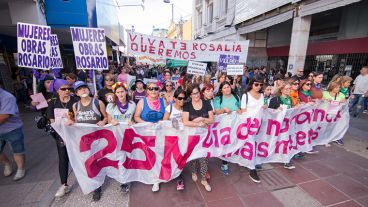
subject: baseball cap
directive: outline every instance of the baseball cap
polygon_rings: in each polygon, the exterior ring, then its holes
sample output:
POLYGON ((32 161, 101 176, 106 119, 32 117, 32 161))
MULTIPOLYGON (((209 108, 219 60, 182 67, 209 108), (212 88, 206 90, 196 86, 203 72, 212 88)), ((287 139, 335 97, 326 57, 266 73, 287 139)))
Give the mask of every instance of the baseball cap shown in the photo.
POLYGON ((85 82, 81 81, 76 81, 73 85, 74 91, 77 91, 77 89, 83 86, 89 87, 88 86, 85 82))

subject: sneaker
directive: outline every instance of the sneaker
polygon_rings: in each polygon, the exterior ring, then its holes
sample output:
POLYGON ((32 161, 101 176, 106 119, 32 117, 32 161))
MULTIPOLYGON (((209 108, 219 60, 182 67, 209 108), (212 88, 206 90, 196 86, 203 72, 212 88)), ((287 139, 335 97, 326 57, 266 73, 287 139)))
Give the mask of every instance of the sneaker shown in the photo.
POLYGON ((294 155, 293 158, 296 159, 300 159, 304 158, 304 155, 302 153, 298 153, 294 155))
POLYGON ((335 143, 341 146, 344 146, 344 143, 342 139, 338 140, 336 140, 335 143))
POLYGON ((125 194, 129 193, 130 189, 130 184, 122 184, 121 187, 121 191, 125 194))
POLYGON ((263 168, 262 169, 262 164, 257 164, 259 165, 255 165, 255 169, 258 170, 262 170, 263 168))
POLYGON ((11 175, 12 173, 12 166, 9 162, 9 164, 5 164, 4 168, 4 172, 3 172, 5 177, 7 177, 11 175))
POLYGON ((176 188, 178 192, 179 191, 184 190, 184 181, 181 179, 180 178, 177 182, 176 188))
POLYGON ((290 169, 288 170, 295 169, 295 167, 290 161, 289 163, 285 163, 284 166, 285 169, 290 169))
POLYGON ((201 180, 201 184, 204 186, 206 191, 210 192, 212 189, 208 182, 206 181, 208 180, 201 180))
POLYGON ((99 187, 99 188, 93 191, 93 193, 92 198, 94 202, 98 202, 100 200, 101 196, 101 187, 99 187))
POLYGON ((229 175, 229 169, 228 164, 222 164, 221 169, 224 175, 229 175))
POLYGON ((250 170, 249 175, 249 176, 253 182, 258 183, 262 182, 261 181, 256 170, 250 170))
POLYGON ((152 188, 152 192, 158 192, 160 188, 159 185, 159 183, 154 183, 156 184, 153 184, 152 188))
POLYGON ((195 183, 198 179, 198 177, 196 173, 192 173, 192 179, 195 183))
MULTIPOLYGON (((320 152, 318 151, 313 149, 313 150, 306 152, 308 154, 318 154, 320 152)), ((326 145, 326 147, 327 147, 327 146, 326 145)))
POLYGON ((70 190, 69 186, 65 185, 61 185, 57 191, 55 195, 56 198, 59 198, 70 192, 70 190))
POLYGON ((25 170, 17 170, 17 171, 13 179, 15 181, 22 180, 20 179, 24 178, 25 174, 25 170))

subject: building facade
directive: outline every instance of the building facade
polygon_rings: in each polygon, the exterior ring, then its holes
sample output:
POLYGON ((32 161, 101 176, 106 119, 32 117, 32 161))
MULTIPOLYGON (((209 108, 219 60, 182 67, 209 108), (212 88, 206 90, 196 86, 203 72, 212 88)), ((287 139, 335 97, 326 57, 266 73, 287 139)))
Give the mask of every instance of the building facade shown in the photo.
POLYGON ((228 0, 224 1, 218 0, 193 0, 193 38, 211 41, 233 41, 250 40, 249 52, 246 64, 251 67, 267 66, 271 68, 279 68, 294 73, 298 68, 303 68, 307 73, 311 71, 319 71, 324 72, 326 81, 334 74, 339 73, 355 77, 359 72, 361 66, 368 64, 368 20, 368 0, 279 0, 275 1, 259 0, 250 0, 244 1, 228 0))
POLYGON ((190 40, 192 39, 192 20, 191 18, 187 20, 181 20, 177 23, 173 22, 172 21, 168 29, 166 37, 170 39, 190 40))

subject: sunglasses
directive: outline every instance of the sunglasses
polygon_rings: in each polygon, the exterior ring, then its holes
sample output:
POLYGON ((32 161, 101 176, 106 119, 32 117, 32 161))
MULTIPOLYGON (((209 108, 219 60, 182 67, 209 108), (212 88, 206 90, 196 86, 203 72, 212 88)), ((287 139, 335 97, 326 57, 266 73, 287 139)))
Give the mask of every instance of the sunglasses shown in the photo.
POLYGON ((159 91, 159 87, 151 87, 147 89, 150 91, 159 91))
POLYGON ((71 88, 60 88, 61 91, 68 91, 66 90, 70 91, 73 89, 71 88))
POLYGON ((295 82, 293 83, 291 84, 293 85, 299 85, 299 82, 295 82))
POLYGON ((261 86, 262 88, 263 84, 261 83, 254 83, 255 88, 256 87, 261 86))
POLYGON ((177 97, 177 100, 182 101, 180 100, 185 100, 185 97, 177 97))
POLYGON ((313 75, 309 75, 309 77, 313 77, 313 75))
POLYGON ((311 83, 306 83, 308 84, 304 84, 307 86, 311 86, 311 83))

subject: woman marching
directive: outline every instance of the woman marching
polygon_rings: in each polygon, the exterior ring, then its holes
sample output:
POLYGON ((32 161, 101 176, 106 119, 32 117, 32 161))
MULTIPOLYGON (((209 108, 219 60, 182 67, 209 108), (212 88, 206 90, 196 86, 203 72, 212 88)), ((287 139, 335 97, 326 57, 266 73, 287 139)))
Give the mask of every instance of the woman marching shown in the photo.
MULTIPOLYGON (((191 127, 198 127, 207 128, 209 125, 214 123, 213 109, 210 102, 202 100, 200 94, 200 88, 196 85, 192 85, 187 92, 191 96, 191 101, 186 103, 183 108, 183 114, 182 114, 184 126, 191 127)), ((200 169, 201 180, 201 184, 205 187, 206 191, 211 191, 212 189, 210 185, 207 180, 208 176, 208 159, 204 157, 196 160, 192 161, 192 179, 195 183, 198 179, 196 166, 199 165, 200 169)))
MULTIPOLYGON (((148 83, 147 88, 147 97, 146 97, 142 99, 138 102, 134 116, 134 120, 138 123, 143 123, 147 122, 156 123, 161 120, 163 120, 166 105, 164 99, 159 97, 160 86, 159 88, 156 83, 148 83)), ((159 191, 159 183, 155 183, 152 188, 152 191, 155 192, 159 191)))
MULTIPOLYGON (((67 124, 68 125, 75 123, 82 123, 95 124, 101 127, 107 124, 107 116, 105 106, 102 101, 90 97, 90 91, 87 84, 82 81, 76 81, 73 86, 75 93, 81 99, 77 103, 73 104, 73 111, 74 117, 69 117, 67 124)), ((93 201, 99 201, 101 197, 101 187, 100 187, 93 191, 93 201)))
MULTIPOLYGON (((125 83, 119 82, 118 82, 111 86, 114 94, 114 100, 113 102, 108 104, 106 108, 108 123, 113 125, 115 126, 119 124, 119 122, 125 122, 129 124, 127 125, 133 125, 132 121, 134 114, 136 106, 136 104, 130 99, 128 91, 128 87, 125 83)), ((130 189, 130 185, 129 183, 121 184, 121 188, 124 193, 128 193, 130 189)))
MULTIPOLYGON (((225 81, 225 82, 221 83, 219 87, 219 91, 216 96, 214 100, 214 105, 215 113, 216 115, 225 114, 223 113, 229 114, 233 112, 234 111, 238 111, 236 112, 241 113, 240 106, 240 99, 235 92, 232 91, 231 85, 229 82, 225 81)), ((224 174, 227 175, 229 174, 229 170, 228 163, 227 161, 222 161, 222 164, 221 169, 224 174)))
MULTIPOLYGON (((56 98, 49 101, 49 106, 46 113, 48 118, 51 123, 55 123, 55 119, 60 119, 63 117, 55 117, 55 114, 61 114, 54 111, 65 111, 62 113, 66 114, 73 111, 72 107, 74 103, 78 102, 78 98, 71 95, 72 88, 66 80, 60 79, 56 79, 53 83, 53 89, 57 94, 56 98)), ((59 174, 61 182, 61 185, 55 195, 56 198, 60 198, 70 191, 67 181, 68 176, 69 164, 69 159, 66 147, 64 142, 58 133, 52 132, 51 134, 56 142, 57 149, 59 161, 59 174)))

